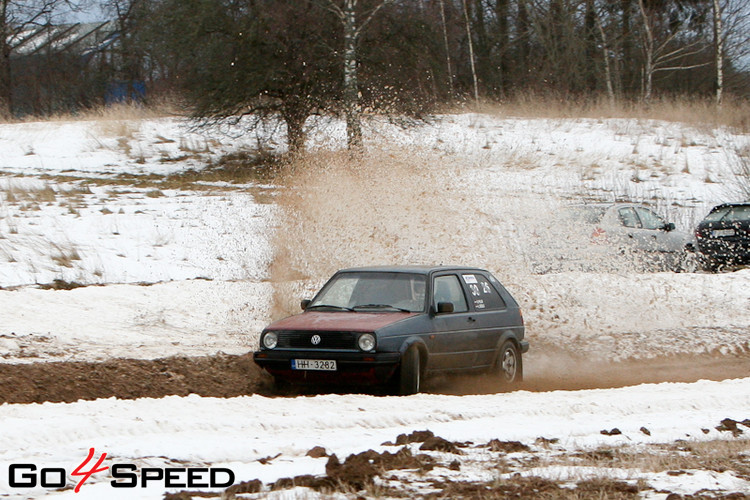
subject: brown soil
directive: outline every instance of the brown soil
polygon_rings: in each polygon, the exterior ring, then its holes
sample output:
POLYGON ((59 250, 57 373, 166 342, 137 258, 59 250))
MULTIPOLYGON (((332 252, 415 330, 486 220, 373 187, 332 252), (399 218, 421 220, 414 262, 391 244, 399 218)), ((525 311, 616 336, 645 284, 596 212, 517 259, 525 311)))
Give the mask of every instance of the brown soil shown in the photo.
MULTIPOLYGON (((0 403, 69 402, 113 397, 123 399, 195 394, 212 397, 232 397, 252 394, 281 395, 274 391, 271 378, 254 363, 251 355, 236 356, 221 354, 215 356, 194 358, 176 357, 153 360, 115 359, 104 362, 48 362, 28 364, 0 364, 0 403)), ((534 362, 533 369, 527 368, 526 380, 520 388, 532 391, 567 390, 619 387, 644 383, 673 382, 693 382, 701 379, 718 380, 745 377, 750 373, 750 356, 688 356, 608 363, 579 360, 560 353, 545 359, 525 359, 527 366, 534 362)), ((423 390, 436 394, 483 394, 508 391, 496 378, 488 375, 437 377, 427 381, 423 390)), ((286 391, 284 395, 294 396, 298 393, 286 391)))
MULTIPOLYGON (((418 493, 419 498, 434 499, 454 498, 472 499, 540 498, 544 499, 589 498, 630 499, 640 498, 640 488, 625 482, 606 479, 585 480, 563 486, 554 481, 537 477, 523 477, 519 474, 506 479, 486 482, 454 481, 447 477, 427 478, 425 474, 437 467, 458 471, 462 469, 461 457, 415 453, 406 445, 392 453, 387 451, 380 453, 371 450, 348 456, 342 463, 335 455, 329 456, 325 475, 317 476, 305 475, 279 479, 273 483, 264 484, 257 479, 240 483, 231 487, 221 494, 222 498, 232 499, 243 493, 265 493, 299 487, 306 487, 326 495, 338 492, 352 494, 356 492, 357 498, 372 497, 407 498, 418 496, 408 481, 398 475, 399 471, 407 470, 421 478, 427 491, 418 493), (379 477, 381 482, 374 481, 379 477)), ((426 445, 432 440, 448 443, 455 449, 472 447, 485 448, 496 454, 497 467, 502 467, 506 446, 501 446, 500 450, 492 448, 494 443, 502 443, 496 440, 487 444, 475 446, 471 443, 452 443, 431 433, 427 436, 415 435, 401 436, 409 442, 422 442, 426 445)), ((197 491, 189 492, 184 491, 177 494, 166 494, 165 500, 180 500, 197 497, 221 495, 197 491)), ((506 443, 514 449, 515 443, 506 443)))
MULTIPOLYGON (((555 390, 575 390, 624 387, 646 383, 677 382, 694 382, 702 379, 711 380, 722 380, 747 377, 750 372, 750 355, 681 355, 648 359, 619 361, 593 360, 574 356, 563 351, 555 352, 548 350, 545 355, 524 356, 525 380, 519 388, 530 391, 539 392, 555 390)), ((457 395, 495 393, 509 390, 496 377, 482 375, 480 376, 440 377, 427 382, 424 390, 434 393, 457 395)))
POLYGON ((114 359, 99 363, 85 362, 47 362, 28 364, 0 364, 0 403, 69 402, 114 397, 124 399, 132 399, 145 397, 158 398, 170 395, 187 395, 193 393, 203 396, 230 397, 256 393, 269 387, 269 381, 254 362, 251 355, 233 356, 223 354, 209 357, 176 357, 154 360, 114 359))

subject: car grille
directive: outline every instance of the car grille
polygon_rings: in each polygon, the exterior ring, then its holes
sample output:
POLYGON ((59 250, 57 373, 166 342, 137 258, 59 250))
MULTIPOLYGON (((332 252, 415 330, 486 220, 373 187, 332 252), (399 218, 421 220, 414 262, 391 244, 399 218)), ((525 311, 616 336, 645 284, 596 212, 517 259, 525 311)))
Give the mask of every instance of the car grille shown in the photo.
POLYGON ((329 331, 300 332, 296 331, 280 331, 278 334, 278 348, 318 349, 325 350, 356 350, 356 336, 351 332, 329 331), (317 345, 312 342, 312 338, 316 335, 320 337, 320 341, 317 345))

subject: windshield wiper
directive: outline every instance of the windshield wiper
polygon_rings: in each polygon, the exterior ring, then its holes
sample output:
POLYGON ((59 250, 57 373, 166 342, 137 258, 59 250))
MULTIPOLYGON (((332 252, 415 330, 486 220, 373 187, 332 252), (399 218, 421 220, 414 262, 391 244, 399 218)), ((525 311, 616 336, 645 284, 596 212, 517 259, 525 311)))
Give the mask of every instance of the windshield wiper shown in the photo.
POLYGON ((354 310, 361 308, 384 309, 392 309, 403 312, 413 312, 409 310, 402 308, 387 304, 360 304, 353 307, 354 310))
POLYGON ((305 309, 307 310, 317 308, 332 308, 336 309, 349 311, 354 312, 354 309, 348 307, 335 305, 323 304, 317 304, 315 305, 309 306, 305 309))

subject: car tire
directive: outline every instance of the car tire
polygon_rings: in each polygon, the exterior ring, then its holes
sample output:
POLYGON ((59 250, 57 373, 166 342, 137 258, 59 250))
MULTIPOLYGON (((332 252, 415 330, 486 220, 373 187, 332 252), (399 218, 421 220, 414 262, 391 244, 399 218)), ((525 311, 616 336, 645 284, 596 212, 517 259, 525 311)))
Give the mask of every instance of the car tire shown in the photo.
POLYGON ((715 260, 708 256, 702 255, 699 262, 700 268, 704 271, 710 273, 719 273, 722 269, 724 267, 723 264, 715 260))
POLYGON ((688 250, 684 250, 680 255, 676 264, 674 271, 680 273, 694 273, 700 270, 701 266, 700 259, 694 251, 688 250))
POLYGON ((399 395, 411 395, 419 392, 421 383, 421 360, 418 348, 415 346, 410 346, 402 357, 399 378, 399 395))
POLYGON ((502 345, 497 357, 495 366, 495 370, 501 381, 505 385, 512 385, 520 383, 523 378, 523 371, 521 354, 515 343, 511 340, 506 340, 502 345))

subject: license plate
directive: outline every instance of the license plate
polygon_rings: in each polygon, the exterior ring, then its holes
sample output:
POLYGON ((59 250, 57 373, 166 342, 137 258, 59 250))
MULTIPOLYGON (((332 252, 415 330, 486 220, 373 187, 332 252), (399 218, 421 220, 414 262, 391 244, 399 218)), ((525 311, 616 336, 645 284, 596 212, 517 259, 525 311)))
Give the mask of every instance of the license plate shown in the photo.
POLYGON ((292 370, 306 370, 329 371, 337 371, 337 365, 335 360, 304 359, 292 359, 292 370))
POLYGON ((712 232, 712 236, 715 237, 721 237, 734 236, 735 234, 735 230, 733 229, 721 229, 717 230, 713 230, 712 232))

